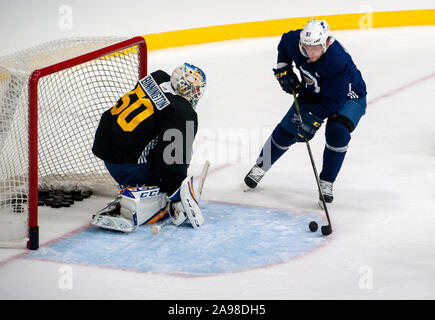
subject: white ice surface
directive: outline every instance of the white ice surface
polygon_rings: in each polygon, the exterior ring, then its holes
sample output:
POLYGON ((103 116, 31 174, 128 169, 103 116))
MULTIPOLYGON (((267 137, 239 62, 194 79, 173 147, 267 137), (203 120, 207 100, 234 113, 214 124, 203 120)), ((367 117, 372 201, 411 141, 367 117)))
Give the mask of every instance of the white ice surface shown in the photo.
MULTIPOLYGON (((435 299, 435 146, 433 118, 435 114, 433 98, 435 83, 435 41, 425 41, 435 36, 435 27, 379 28, 368 31, 340 31, 333 34, 351 53, 368 86, 368 110, 355 131, 342 169, 334 186, 336 199, 329 208, 335 231, 324 245, 300 258, 265 268, 211 276, 191 278, 135 272, 83 265, 71 265, 73 289, 62 289, 63 264, 27 259, 23 256, 28 250, 0 249, 0 299, 288 299, 435 299)), ((304 143, 294 146, 280 159, 254 192, 244 193, 241 187, 243 178, 255 159, 265 138, 286 112, 291 102, 291 97, 282 92, 271 71, 275 64, 279 37, 232 41, 149 52, 149 70, 161 69, 169 71, 186 60, 202 66, 207 75, 208 87, 198 109, 200 129, 195 146, 196 154, 190 172, 199 174, 203 160, 209 158, 212 164, 202 199, 256 205, 283 209, 296 208, 302 212, 315 209, 316 185, 304 143), (248 133, 249 139, 241 139, 248 133)), ((67 209, 40 210, 41 245, 87 225, 91 213, 102 207, 110 199, 94 197, 67 209)), ((319 172, 324 142, 324 127, 311 143, 319 172)))

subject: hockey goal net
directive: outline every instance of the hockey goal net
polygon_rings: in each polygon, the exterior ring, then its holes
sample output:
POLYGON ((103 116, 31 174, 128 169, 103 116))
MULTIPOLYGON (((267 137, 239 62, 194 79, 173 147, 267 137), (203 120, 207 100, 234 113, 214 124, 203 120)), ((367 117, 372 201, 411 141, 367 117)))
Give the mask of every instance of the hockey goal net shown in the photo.
POLYGON ((82 186, 93 189, 97 192, 111 187, 115 190, 116 183, 107 173, 101 160, 95 157, 91 151, 95 131, 102 113, 115 104, 117 100, 134 87, 137 81, 147 74, 147 53, 145 40, 142 36, 130 39, 114 38, 82 38, 62 39, 40 45, 0 58, 0 246, 5 247, 26 245, 30 249, 37 249, 39 245, 38 216, 38 187, 56 189, 65 187, 74 188, 82 186))

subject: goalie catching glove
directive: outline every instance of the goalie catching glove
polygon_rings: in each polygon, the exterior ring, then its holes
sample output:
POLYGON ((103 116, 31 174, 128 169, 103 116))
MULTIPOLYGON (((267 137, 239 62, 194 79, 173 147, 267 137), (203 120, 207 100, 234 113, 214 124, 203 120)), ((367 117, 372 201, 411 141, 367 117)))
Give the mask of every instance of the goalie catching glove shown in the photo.
POLYGON ((173 224, 177 226, 180 225, 187 220, 189 220, 190 224, 196 229, 200 227, 204 222, 204 219, 198 204, 199 200, 199 195, 197 195, 194 189, 193 182, 193 177, 189 175, 182 183, 179 189, 172 194, 169 198, 169 213, 173 218, 173 224))

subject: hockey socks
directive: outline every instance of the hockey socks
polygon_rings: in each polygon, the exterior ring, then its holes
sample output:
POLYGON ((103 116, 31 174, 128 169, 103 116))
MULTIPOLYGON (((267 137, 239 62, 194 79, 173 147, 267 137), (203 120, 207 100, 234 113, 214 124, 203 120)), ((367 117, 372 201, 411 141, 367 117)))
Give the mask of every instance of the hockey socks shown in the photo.
POLYGON ((278 124, 264 145, 256 162, 257 165, 265 171, 268 171, 272 166, 289 148, 292 145, 296 142, 295 136, 289 133, 279 124, 278 124))
POLYGON ((264 145, 257 160, 255 165, 251 169, 245 177, 244 180, 245 184, 250 188, 255 188, 265 174, 280 157, 287 151, 289 147, 296 142, 296 138, 283 129, 282 124, 278 124, 264 145))
POLYGON ((340 170, 346 154, 349 142, 351 137, 348 129, 343 123, 337 122, 329 122, 326 128, 326 144, 324 149, 323 158, 323 164, 322 171, 319 176, 321 180, 330 182, 334 182, 340 170))

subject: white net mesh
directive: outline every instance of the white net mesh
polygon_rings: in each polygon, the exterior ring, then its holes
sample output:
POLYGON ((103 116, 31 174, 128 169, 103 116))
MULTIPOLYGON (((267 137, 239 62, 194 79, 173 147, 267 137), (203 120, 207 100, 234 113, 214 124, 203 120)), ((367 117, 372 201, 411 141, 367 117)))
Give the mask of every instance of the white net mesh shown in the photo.
MULTIPOLYGON (((60 70, 39 79, 38 90, 38 177, 40 186, 54 188, 74 188, 78 186, 98 192, 116 192, 116 184, 108 174, 101 160, 95 157, 91 151, 95 131, 102 113, 114 105, 119 98, 134 87, 139 78, 139 68, 140 60, 138 47, 134 46, 115 53, 107 54, 87 62, 60 70)), ((125 40, 121 38, 76 38, 53 41, 0 58, 0 245, 27 238, 29 149, 28 117, 29 103, 29 78, 33 71, 62 62, 125 40)))

